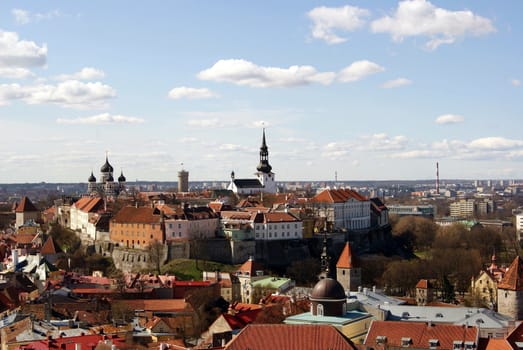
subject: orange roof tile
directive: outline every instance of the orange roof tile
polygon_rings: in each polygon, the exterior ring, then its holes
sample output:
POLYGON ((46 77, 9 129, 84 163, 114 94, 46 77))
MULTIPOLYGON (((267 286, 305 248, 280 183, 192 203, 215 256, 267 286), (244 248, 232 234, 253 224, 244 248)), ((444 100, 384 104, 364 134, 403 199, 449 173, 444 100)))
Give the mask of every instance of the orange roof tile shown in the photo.
POLYGON ((104 202, 102 198, 98 197, 83 197, 73 204, 74 207, 84 212, 95 212, 103 209, 104 207, 104 202))
POLYGON ((337 262, 336 267, 338 268, 342 268, 349 269, 353 267, 352 259, 352 255, 349 243, 347 242, 337 262))
POLYGON ((303 350, 330 349, 335 350, 354 350, 356 347, 331 325, 304 325, 272 324, 251 324, 247 326, 225 346, 226 350, 264 349, 279 350, 292 350, 296 349, 303 350))
POLYGON ((498 289, 506 289, 516 291, 523 291, 523 260, 518 255, 513 261, 509 267, 502 280, 498 285, 498 289))
POLYGON ((423 289, 427 289, 432 288, 432 286, 429 280, 425 279, 420 279, 415 287, 416 288, 423 289))
POLYGON ((123 208, 113 217, 112 222, 117 223, 145 223, 149 224, 154 223, 160 223, 161 219, 161 215, 154 214, 154 209, 147 207, 134 207, 128 206, 123 208))
POLYGON ((423 322, 382 321, 373 321, 366 336, 364 344, 367 346, 372 346, 381 345, 377 342, 378 337, 386 337, 386 347, 402 347, 402 338, 410 338, 410 342, 409 347, 419 349, 430 349, 429 340, 438 340, 439 343, 438 350, 452 350, 454 341, 460 341, 464 342, 473 341, 477 347, 478 335, 478 331, 477 327, 469 327, 460 325, 440 324, 434 324, 430 325, 423 322))
POLYGON ((62 251, 59 246, 58 246, 54 243, 54 239, 50 236, 43 245, 40 251, 41 254, 45 255, 49 255, 54 254, 61 253, 62 251))
POLYGON ((38 212, 38 210, 30 200, 28 197, 24 196, 21 201, 17 206, 15 210, 15 212, 38 212))
POLYGON ((350 199, 354 199, 358 201, 365 201, 369 199, 353 190, 347 189, 326 189, 313 197, 313 202, 328 203, 342 203, 347 201, 350 199))
POLYGON ((256 261, 251 257, 245 262, 245 263, 241 265, 237 272, 242 272, 242 275, 247 275, 248 272, 248 276, 256 276, 256 271, 262 271, 264 270, 263 265, 262 265, 256 261))

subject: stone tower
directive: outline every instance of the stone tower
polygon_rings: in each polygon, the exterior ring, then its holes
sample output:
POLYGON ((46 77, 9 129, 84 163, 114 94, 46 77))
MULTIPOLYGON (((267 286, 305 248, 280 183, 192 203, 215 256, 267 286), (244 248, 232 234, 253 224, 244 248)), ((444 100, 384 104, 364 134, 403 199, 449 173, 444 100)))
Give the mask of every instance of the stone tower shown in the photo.
POLYGON ((263 129, 262 140, 262 144, 260 148, 260 161, 257 167, 257 171, 256 175, 263 187, 263 192, 268 193, 276 193, 277 189, 275 179, 275 175, 272 171, 272 167, 269 163, 269 159, 268 158, 269 154, 268 149, 266 142, 265 129, 263 129))
POLYGON ((356 291, 359 285, 361 287, 361 268, 355 266, 353 259, 353 255, 351 251, 350 244, 347 242, 337 262, 336 267, 336 276, 338 280, 345 290, 352 291, 356 291))
POLYGON ((178 172, 178 192, 188 192, 189 190, 189 172, 183 169, 178 172))
POLYGON ((498 312, 504 315, 511 317, 515 320, 519 320, 523 319, 523 260, 521 257, 517 256, 510 265, 502 280, 498 283, 497 292, 498 312))

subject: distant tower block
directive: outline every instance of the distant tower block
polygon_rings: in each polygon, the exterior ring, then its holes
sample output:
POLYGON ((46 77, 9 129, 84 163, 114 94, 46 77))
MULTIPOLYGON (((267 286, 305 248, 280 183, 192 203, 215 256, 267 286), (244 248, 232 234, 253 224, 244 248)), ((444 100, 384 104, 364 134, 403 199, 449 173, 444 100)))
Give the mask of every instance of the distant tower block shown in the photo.
POLYGON ((178 192, 188 192, 189 190, 189 172, 182 169, 182 170, 178 172, 178 192))

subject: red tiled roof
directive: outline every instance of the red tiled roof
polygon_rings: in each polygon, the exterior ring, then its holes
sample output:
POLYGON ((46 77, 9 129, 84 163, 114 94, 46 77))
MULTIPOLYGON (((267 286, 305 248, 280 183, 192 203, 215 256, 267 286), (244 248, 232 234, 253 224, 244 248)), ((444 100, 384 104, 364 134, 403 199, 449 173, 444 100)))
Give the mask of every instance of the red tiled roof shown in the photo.
POLYGON ((428 325, 427 323, 419 322, 383 321, 373 321, 366 336, 364 345, 373 347, 380 346, 377 341, 378 337, 386 337, 386 347, 402 347, 402 338, 410 338, 410 342, 409 347, 419 349, 430 349, 429 340, 438 340, 439 343, 438 350, 453 350, 453 341, 460 341, 462 342, 473 341, 477 347, 478 335, 478 331, 477 327, 469 327, 460 325, 440 324, 436 324, 428 325))
POLYGON ((144 223, 149 224, 156 223, 160 223, 162 216, 154 214, 154 209, 147 207, 134 207, 128 206, 123 208, 116 214, 112 220, 112 222, 119 223, 144 223))
POLYGON ((237 271, 242 273, 242 275, 246 275, 246 271, 247 272, 249 277, 254 276, 256 276, 256 271, 263 271, 263 265, 257 262, 251 257, 245 263, 241 265, 237 271))
POLYGON ((512 350, 514 349, 507 340, 503 339, 491 338, 487 338, 489 339, 481 339, 480 344, 480 346, 478 346, 478 350, 512 350))
POLYGON ((24 233, 20 233, 15 236, 15 239, 18 244, 28 244, 32 243, 35 238, 37 235, 38 234, 24 233))
POLYGON ((347 189, 327 189, 313 197, 313 202, 336 203, 342 203, 347 201, 350 199, 354 199, 358 201, 365 201, 369 199, 353 190, 347 189))
POLYGON ((83 197, 73 204, 74 207, 84 212, 95 212, 103 209, 104 207, 104 203, 101 197, 83 197))
POLYGON ((254 322, 256 318, 262 309, 260 308, 258 309, 248 310, 237 313, 236 315, 226 314, 222 315, 231 328, 233 330, 242 329, 247 325, 254 322))
POLYGON ((38 210, 30 200, 28 197, 24 196, 21 201, 18 205, 15 210, 15 212, 38 212, 38 210))
POLYGON ((45 255, 49 255, 54 254, 61 253, 62 251, 59 246, 55 245, 54 240, 51 236, 50 236, 43 245, 40 251, 41 254, 45 255))
POLYGON ((516 291, 523 291, 523 260, 518 255, 513 261, 509 267, 502 280, 498 285, 498 289, 506 289, 516 291))
POLYGON ((256 223, 270 223, 291 222, 295 222, 299 221, 297 218, 290 214, 285 212, 269 212, 265 213, 259 213, 255 216, 254 221, 256 223))
POLYGON ((338 268, 342 268, 349 269, 353 267, 352 259, 352 255, 349 243, 347 242, 337 262, 336 267, 338 268))
POLYGON ((354 350, 355 346, 331 325, 298 325, 276 324, 252 324, 247 326, 224 347, 228 350, 262 349, 281 350, 315 350, 320 349, 345 350, 354 350))
POLYGON ((432 286, 429 280, 425 279, 420 279, 415 287, 416 288, 423 289, 427 289, 432 288, 432 286))
POLYGON ((131 310, 159 311, 190 311, 190 305, 183 299, 133 299, 129 300, 124 300, 125 303, 131 310))

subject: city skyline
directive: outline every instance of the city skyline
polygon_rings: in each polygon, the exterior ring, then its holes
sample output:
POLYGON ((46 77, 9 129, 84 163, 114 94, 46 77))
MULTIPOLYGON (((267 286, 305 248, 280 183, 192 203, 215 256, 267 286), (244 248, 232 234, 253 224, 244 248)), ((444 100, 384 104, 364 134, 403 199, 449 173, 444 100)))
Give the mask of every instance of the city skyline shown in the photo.
POLYGON ((522 28, 523 3, 514 0, 500 3, 484 1, 407 1, 273 2, 212 2, 152 1, 144 3, 88 1, 20 2, 8 0, 0 4, 0 183, 48 182, 65 183, 86 182, 92 170, 97 177, 107 155, 116 175, 122 170, 129 181, 177 181, 177 172, 183 168, 190 172, 190 181, 227 181, 234 170, 237 178, 251 178, 258 165, 262 128, 266 129, 269 160, 278 181, 357 180, 419 180, 436 178, 436 161, 441 179, 518 179, 523 177, 523 141, 518 123, 523 109, 522 28))

